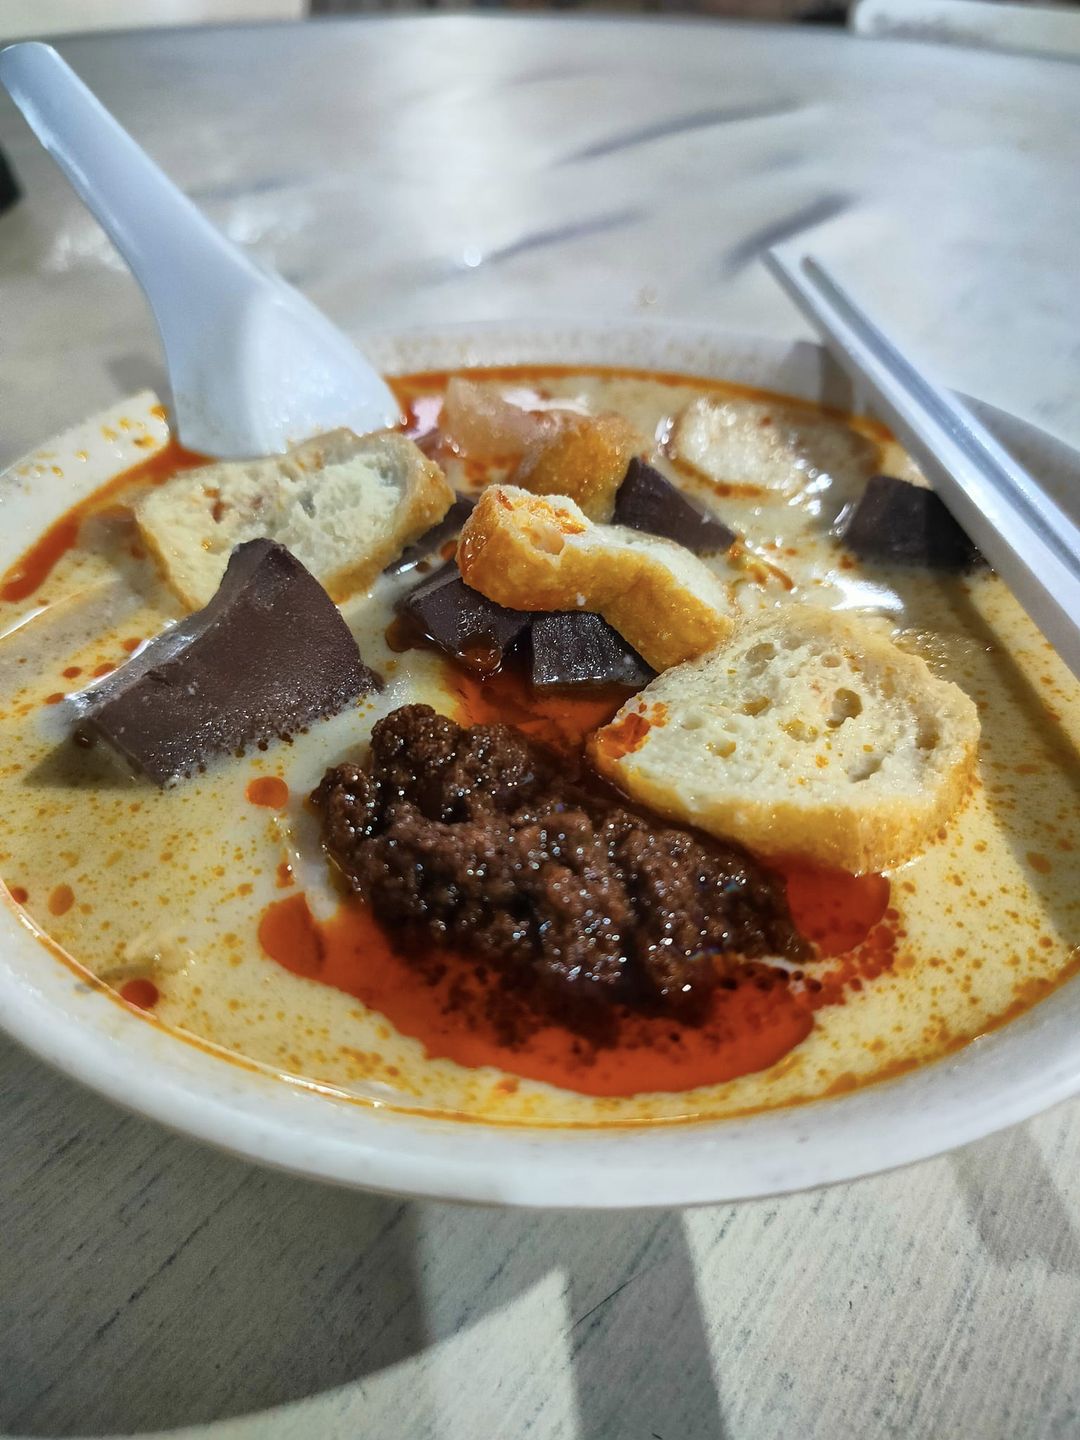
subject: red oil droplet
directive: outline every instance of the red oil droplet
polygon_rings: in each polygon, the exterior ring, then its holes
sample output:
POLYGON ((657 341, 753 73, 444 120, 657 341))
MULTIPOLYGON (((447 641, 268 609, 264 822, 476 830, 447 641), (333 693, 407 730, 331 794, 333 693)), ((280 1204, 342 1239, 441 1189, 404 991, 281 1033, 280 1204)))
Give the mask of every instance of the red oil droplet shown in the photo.
POLYGON ((501 646, 489 642, 479 641, 465 647, 461 653, 461 665, 483 677, 488 677, 495 674, 500 669, 503 659, 503 651, 501 646))
POLYGON ((23 886, 9 886, 9 893, 12 899, 18 904, 25 904, 28 898, 28 892, 23 886))
POLYGON ((160 997, 158 987, 148 978, 139 977, 127 981, 121 986, 119 991, 120 997, 128 1003, 142 1010, 150 1010, 156 1005, 160 997))
POLYGON ((245 793, 249 802, 258 806, 277 809, 283 808, 289 800, 289 790, 287 784, 278 776, 265 776, 255 778, 247 785, 245 793))

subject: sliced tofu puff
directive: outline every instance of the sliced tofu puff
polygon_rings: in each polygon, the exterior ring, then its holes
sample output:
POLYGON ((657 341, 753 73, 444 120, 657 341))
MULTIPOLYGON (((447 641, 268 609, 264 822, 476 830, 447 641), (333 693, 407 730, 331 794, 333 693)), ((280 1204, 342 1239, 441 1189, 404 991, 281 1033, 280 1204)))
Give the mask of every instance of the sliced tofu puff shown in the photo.
POLYGON ((631 459, 646 454, 648 442, 627 419, 615 413, 587 416, 565 413, 558 417, 558 424, 552 433, 537 436, 526 450, 513 478, 514 485, 538 495, 570 497, 591 521, 610 522, 616 503, 616 495, 626 476, 631 459))
POLYGON ((625 706, 591 740, 590 755, 598 770, 632 797, 667 816, 742 843, 764 857, 792 857, 857 873, 894 867, 926 848, 959 808, 970 788, 977 760, 979 724, 974 703, 954 684, 934 677, 922 659, 899 650, 891 641, 850 615, 794 605, 773 620, 744 628, 733 642, 700 659, 668 670, 625 706))
POLYGON ((203 608, 216 593, 234 547, 246 541, 265 538, 283 544, 338 601, 371 584, 385 566, 444 517, 456 497, 442 470, 403 435, 382 432, 360 437, 345 428, 308 441, 280 457, 214 465, 180 473, 143 497, 135 511, 139 531, 171 588, 189 609, 203 608))
POLYGON ((771 491, 792 501, 808 503, 814 513, 823 514, 831 522, 844 504, 856 497, 879 464, 879 446, 840 419, 796 407, 749 399, 698 397, 677 415, 668 442, 669 453, 678 464, 722 489, 752 493, 771 491))
POLYGON ((650 442, 623 416, 609 411, 595 416, 559 409, 528 411, 506 399, 494 385, 455 377, 449 382, 440 419, 445 435, 460 452, 474 459, 517 464, 511 480, 516 485, 538 495, 565 495, 574 500, 591 520, 610 521, 617 493, 633 456, 647 453, 650 442))
POLYGON ((516 487, 495 485, 485 490, 463 529, 457 557, 464 582, 493 601, 512 610, 568 611, 581 610, 599 613, 653 669, 662 670, 716 646, 730 637, 734 626, 732 604, 725 586, 703 562, 679 544, 621 526, 594 525, 575 502, 565 497, 543 498, 516 487))

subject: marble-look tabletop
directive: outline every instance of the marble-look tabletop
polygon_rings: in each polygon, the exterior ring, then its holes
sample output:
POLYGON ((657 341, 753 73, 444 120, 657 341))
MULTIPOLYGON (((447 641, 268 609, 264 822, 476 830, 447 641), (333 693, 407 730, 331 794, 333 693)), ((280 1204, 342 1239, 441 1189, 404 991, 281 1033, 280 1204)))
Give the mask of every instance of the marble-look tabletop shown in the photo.
MULTIPOLYGON (((83 1091, 0 1040, 0 1427, 3 1437, 178 1434, 214 1440, 369 1437, 385 1440, 555 1440, 865 1440, 1071 1440, 1080 1433, 1080 1108, 1074 1104, 958 1153, 893 1174, 807 1195, 692 1211, 589 1215, 511 1213, 354 1195, 262 1171, 172 1135, 83 1091)), ((942 378, 1080 443, 1080 68, 1072 64, 848 38, 836 33, 689 22, 436 16, 73 39, 59 47, 118 115, 215 220, 351 328, 496 317, 648 314, 796 335, 804 326, 754 259, 762 244, 815 225, 814 245, 942 378)), ((161 373, 155 336, 143 302, 112 251, 4 101, 0 144, 18 169, 27 198, 0 219, 0 462, 161 373)))

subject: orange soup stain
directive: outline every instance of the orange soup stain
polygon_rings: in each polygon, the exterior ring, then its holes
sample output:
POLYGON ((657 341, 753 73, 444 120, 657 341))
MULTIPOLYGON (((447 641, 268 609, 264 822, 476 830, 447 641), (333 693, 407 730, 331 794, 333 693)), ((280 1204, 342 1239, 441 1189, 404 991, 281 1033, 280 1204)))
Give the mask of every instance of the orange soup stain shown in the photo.
POLYGON ((115 477, 69 510, 51 525, 5 574, 0 581, 0 600, 16 604, 32 595, 45 580, 62 557, 77 544, 83 521, 106 508, 129 490, 160 484, 174 473, 206 463, 206 458, 184 449, 174 440, 153 456, 115 477))
POLYGON ((129 1004, 141 1010, 150 1010, 156 1005, 160 997, 157 986, 150 980, 146 978, 134 978, 127 981, 119 988, 120 997, 129 1004))
POLYGON ((17 603, 31 595, 45 579, 62 556, 76 545, 83 516, 70 512, 47 529, 32 548, 27 552, 8 570, 0 583, 0 600, 17 603))
POLYGON ((259 924, 258 937, 263 950, 293 973, 309 978, 323 978, 321 973, 324 954, 323 939, 302 893, 284 900, 272 903, 264 912, 259 924))
POLYGON ((445 1058, 467 1067, 494 1066, 512 1074, 595 1096, 623 1096, 652 1091, 680 1091, 723 1082, 773 1065, 806 1037, 813 1024, 810 1004, 760 967, 750 967, 733 989, 716 989, 708 1019, 700 1026, 684 1026, 665 1018, 621 1012, 618 1044, 597 1049, 570 1030, 548 1023, 519 1044, 504 1043, 487 1017, 485 999, 500 983, 489 967, 440 950, 443 973, 434 984, 419 976, 415 967, 393 950, 381 926, 365 906, 347 901, 329 921, 317 924, 302 893, 271 904, 264 912, 257 932, 264 953, 293 973, 328 984, 355 997, 390 1021, 400 1033, 419 1039, 430 1058, 445 1058))
POLYGON ((245 792, 247 800, 254 805, 281 810, 287 803, 289 798, 289 787, 279 776, 262 776, 249 781, 245 792))
POLYGON ((1031 867, 1039 873, 1045 874, 1050 873, 1052 866, 1050 860, 1042 853, 1033 851, 1029 851, 1026 858, 1031 867))
POLYGON ((663 725, 666 720, 666 706, 656 701, 648 710, 644 705, 636 711, 632 711, 605 730, 599 743, 606 758, 613 761, 635 752, 643 745, 650 730, 654 725, 663 725))
POLYGON ((788 902, 795 925, 804 936, 816 945, 821 956, 832 957, 850 952, 865 942, 874 928, 885 918, 890 896, 890 882, 886 876, 875 874, 857 876, 841 871, 792 864, 780 866, 786 880, 788 902))
POLYGON ((60 884, 53 889, 48 896, 47 907, 50 913, 55 916, 61 916, 68 912, 74 903, 74 895, 71 887, 66 884, 60 884))
POLYGON ((289 888, 293 883, 293 874, 291 864, 286 861, 281 861, 276 868, 276 884, 277 888, 289 888))

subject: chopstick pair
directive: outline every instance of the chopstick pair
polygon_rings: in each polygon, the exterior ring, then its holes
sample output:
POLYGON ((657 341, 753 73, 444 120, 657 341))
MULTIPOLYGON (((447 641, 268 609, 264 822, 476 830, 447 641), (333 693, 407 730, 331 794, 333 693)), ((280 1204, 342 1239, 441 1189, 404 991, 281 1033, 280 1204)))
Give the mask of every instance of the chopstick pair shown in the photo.
POLYGON ((766 265, 817 329, 832 354, 852 379, 871 393, 876 413, 888 423, 938 491, 945 503, 1071 670, 1080 677, 1080 529, 962 402, 924 377, 816 259, 805 257, 796 265, 775 251, 766 252, 766 265))

